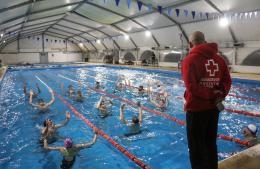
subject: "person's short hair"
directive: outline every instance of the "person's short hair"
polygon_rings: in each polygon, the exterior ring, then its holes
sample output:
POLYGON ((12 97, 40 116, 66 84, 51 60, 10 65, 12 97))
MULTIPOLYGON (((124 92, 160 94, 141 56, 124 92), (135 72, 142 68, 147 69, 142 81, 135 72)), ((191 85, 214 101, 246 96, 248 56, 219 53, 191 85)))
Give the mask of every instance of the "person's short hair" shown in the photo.
POLYGON ((132 119, 132 121, 134 124, 138 124, 139 122, 139 120, 137 116, 133 116, 132 119))
POLYGON ((189 38, 189 42, 193 44, 193 45, 200 44, 205 42, 205 38, 203 33, 199 31, 196 31, 192 33, 189 38))

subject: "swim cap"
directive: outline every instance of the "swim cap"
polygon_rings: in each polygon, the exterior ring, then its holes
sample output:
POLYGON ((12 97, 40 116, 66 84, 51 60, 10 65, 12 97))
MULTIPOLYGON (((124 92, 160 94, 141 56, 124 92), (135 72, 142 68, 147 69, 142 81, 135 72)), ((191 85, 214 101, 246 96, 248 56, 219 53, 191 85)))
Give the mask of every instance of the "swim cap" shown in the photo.
POLYGON ((247 128, 251 133, 255 135, 256 134, 258 130, 256 126, 253 124, 249 124, 247 127, 247 128))
POLYGON ((73 144, 73 142, 71 138, 66 138, 64 141, 64 147, 67 148, 71 148, 73 144))

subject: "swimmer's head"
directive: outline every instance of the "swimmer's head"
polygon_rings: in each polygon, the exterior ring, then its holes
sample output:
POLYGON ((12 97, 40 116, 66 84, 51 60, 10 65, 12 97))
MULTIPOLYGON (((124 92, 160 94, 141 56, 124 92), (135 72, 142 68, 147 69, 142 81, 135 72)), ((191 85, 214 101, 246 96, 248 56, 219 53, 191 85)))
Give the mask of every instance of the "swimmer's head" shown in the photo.
POLYGON ((137 116, 133 116, 132 119, 132 121, 134 124, 138 124, 139 122, 139 120, 137 116))
POLYGON ((125 108, 125 104, 121 104, 121 109, 124 109, 125 108))
POLYGON ((45 105, 45 103, 43 99, 38 99, 38 105, 43 106, 45 105))
POLYGON ((141 102, 139 101, 135 104, 139 107, 141 106, 141 102))
POLYGON ((43 126, 46 127, 52 125, 53 123, 51 119, 47 119, 43 122, 43 126))
POLYGON ((250 134, 251 135, 256 136, 258 129, 254 124, 250 124, 243 129, 243 134, 246 135, 250 134))
POLYGON ((73 142, 71 138, 66 138, 64 141, 64 147, 67 148, 72 148, 73 142))
POLYGON ((139 86, 138 89, 140 91, 144 90, 144 87, 143 86, 139 86))
POLYGON ((82 94, 82 93, 79 89, 77 92, 78 96, 80 96, 81 98, 82 94))
POLYGON ((69 90, 70 89, 74 87, 71 85, 68 86, 69 90))

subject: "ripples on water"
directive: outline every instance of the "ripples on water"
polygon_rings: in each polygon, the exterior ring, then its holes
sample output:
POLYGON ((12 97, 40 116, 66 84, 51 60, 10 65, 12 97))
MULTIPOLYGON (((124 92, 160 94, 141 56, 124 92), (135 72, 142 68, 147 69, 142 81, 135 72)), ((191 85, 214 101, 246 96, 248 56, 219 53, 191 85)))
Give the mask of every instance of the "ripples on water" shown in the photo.
MULTIPOLYGON (((42 92, 40 96, 46 100, 50 100, 50 95, 44 86, 35 79, 35 74, 60 94, 60 84, 64 82, 65 88, 70 84, 74 84, 76 91, 79 87, 73 82, 63 79, 58 76, 60 74, 74 80, 79 80, 89 85, 94 85, 95 80, 100 81, 107 91, 135 102, 140 101, 146 106, 151 109, 156 109, 150 103, 147 98, 138 96, 129 91, 113 93, 115 84, 106 80, 116 81, 118 77, 124 75, 136 86, 144 84, 148 81, 153 82, 161 81, 167 84, 166 89, 170 94, 169 107, 164 113, 168 114, 182 120, 186 120, 183 111, 183 102, 182 98, 184 90, 183 83, 175 78, 179 76, 171 75, 168 79, 169 74, 140 71, 139 70, 117 69, 102 67, 90 67, 92 68, 63 69, 28 71, 9 71, 3 80, 0 95, 0 129, 1 133, 0 146, 0 164, 1 168, 58 168, 61 157, 59 153, 55 152, 45 152, 38 143, 39 133, 42 123, 45 118, 52 118, 55 123, 59 123, 65 119, 65 112, 69 109, 57 98, 49 113, 39 115, 37 110, 31 108, 28 104, 28 98, 24 97, 22 87, 24 82, 28 82, 28 88, 35 88, 35 82, 38 82, 42 92)), ((144 112, 143 128, 146 130, 141 134, 126 138, 122 137, 125 126, 118 121, 120 101, 114 99, 114 104, 111 109, 113 115, 104 120, 98 118, 98 111, 94 108, 95 104, 101 95, 93 92, 88 96, 83 104, 79 104, 69 100, 74 107, 87 118, 124 147, 131 152, 154 168, 166 169, 171 168, 173 162, 176 169, 189 168, 187 147, 186 128, 171 121, 148 112, 144 112)), ((122 168, 126 169, 139 168, 116 150, 103 139, 99 138, 97 143, 92 148, 81 151, 76 161, 74 168, 122 168)), ((252 118, 226 112, 220 114, 219 127, 219 133, 241 138, 241 129, 249 123, 254 123, 258 126, 260 126, 259 120, 252 118)), ((58 133, 64 137, 72 137, 75 143, 82 143, 91 140, 93 136, 92 130, 78 118, 72 114, 71 120, 66 127, 60 129, 58 133)), ((244 100, 228 96, 225 102, 226 107, 249 111, 260 112, 260 108, 259 103, 244 100)), ((219 150, 219 158, 223 159, 243 149, 243 147, 227 141, 218 140, 219 150)), ((233 94, 260 99, 259 93, 251 93, 247 91, 232 90, 233 94)), ((125 114, 127 119, 131 119, 133 114, 137 115, 137 109, 127 106, 125 114)), ((63 145, 62 141, 57 141, 53 145, 59 146, 63 145)), ((249 86, 243 84, 236 84, 245 88, 249 86)), ((83 87, 83 93, 87 93, 86 87, 83 87)), ((253 85, 250 87, 259 87, 253 85)))

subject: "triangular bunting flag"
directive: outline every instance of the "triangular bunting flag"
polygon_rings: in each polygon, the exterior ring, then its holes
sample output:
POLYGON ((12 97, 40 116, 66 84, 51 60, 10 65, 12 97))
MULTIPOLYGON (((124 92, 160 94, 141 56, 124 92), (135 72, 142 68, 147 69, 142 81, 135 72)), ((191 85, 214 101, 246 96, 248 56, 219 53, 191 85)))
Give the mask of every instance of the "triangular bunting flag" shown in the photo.
POLYGON ((116 4, 116 6, 118 6, 120 1, 121 0, 115 0, 116 4))
POLYGON ((148 6, 148 11, 151 12, 152 12, 153 8, 152 4, 148 4, 147 8, 148 6))
POLYGON ((209 16, 209 13, 206 12, 205 14, 208 20, 209 16))
POLYGON ((129 9, 131 5, 131 0, 127 0, 127 5, 129 9))
POLYGON ((204 17, 203 16, 202 12, 200 12, 200 18, 204 17))
POLYGON ((193 20, 195 17, 195 13, 196 15, 195 11, 190 12, 192 13, 193 20))
POLYGON ((255 17, 257 17, 257 11, 254 12, 255 17))
POLYGON ((180 9, 175 9, 176 13, 176 16, 179 17, 180 9))
POLYGON ((137 3, 139 11, 141 11, 142 7, 142 5, 143 5, 141 1, 137 1, 137 3))
POLYGON ((157 8, 160 14, 162 14, 162 6, 158 6, 157 8))
POLYGON ((172 16, 172 8, 169 7, 167 10, 168 15, 171 16, 172 16))
POLYGON ((188 15, 188 10, 184 10, 184 14, 186 18, 188 15))

